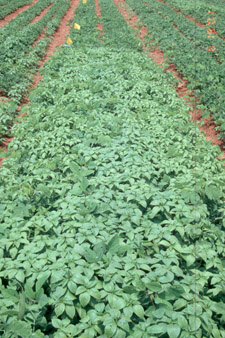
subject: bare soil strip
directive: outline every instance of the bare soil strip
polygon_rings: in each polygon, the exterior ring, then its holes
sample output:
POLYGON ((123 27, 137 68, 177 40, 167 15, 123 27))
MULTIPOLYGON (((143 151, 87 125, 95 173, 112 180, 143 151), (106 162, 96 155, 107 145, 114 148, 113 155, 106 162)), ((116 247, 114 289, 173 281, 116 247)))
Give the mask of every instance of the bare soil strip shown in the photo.
MULTIPOLYGON (((70 30, 70 26, 67 26, 66 23, 73 19, 74 15, 75 15, 75 11, 79 4, 80 0, 71 0, 71 3, 69 8, 64 16, 61 21, 56 31, 53 35, 52 41, 50 43, 47 49, 45 56, 39 63, 38 69, 39 69, 50 59, 51 55, 53 55, 57 47, 65 43, 66 37, 68 34, 70 30)), ((6 151, 8 150, 8 146, 11 141, 14 137, 7 137, 0 147, 0 151, 6 151)), ((28 94, 30 89, 36 87, 39 82, 42 78, 42 77, 38 71, 34 77, 34 79, 33 83, 31 86, 28 90, 28 94)), ((24 105, 29 103, 29 98, 28 100, 27 95, 25 95, 25 96, 22 103, 16 112, 20 113, 19 112, 24 105)), ((25 113, 21 114, 18 114, 17 117, 22 117, 27 114, 25 113)), ((0 158, 0 165, 1 167, 3 160, 6 158, 0 158)))
MULTIPOLYGON (((100 19, 101 15, 101 10, 99 4, 99 0, 95 0, 96 12, 97 15, 100 19)), ((100 35, 104 35, 104 33, 103 29, 104 29, 103 25, 98 22, 97 24, 97 28, 100 32, 100 35)), ((97 40, 102 41, 100 42, 104 43, 104 41, 100 39, 97 40)))
MULTIPOLYGON (((194 18, 189 16, 187 16, 183 13, 174 7, 167 3, 162 0, 158 0, 159 2, 164 4, 166 5, 175 11, 179 14, 183 15, 185 17, 189 20, 192 21, 198 26, 202 28, 206 27, 206 24, 204 24, 200 22, 196 22, 194 18)), ((217 32, 216 31, 215 29, 215 34, 217 34, 217 36, 221 39, 225 40, 225 37, 223 37, 219 36, 217 32)))
MULTIPOLYGON (((169 67, 165 68, 165 70, 170 71, 175 78, 179 79, 179 83, 177 87, 175 87, 177 93, 179 97, 183 97, 188 106, 189 106, 193 109, 190 113, 192 116, 192 121, 194 120, 195 122, 203 120, 204 121, 204 125, 198 128, 206 133, 206 140, 211 141, 214 145, 218 145, 223 153, 223 156, 219 158, 225 158, 225 143, 216 137, 220 134, 215 129, 216 126, 212 120, 212 118, 204 119, 201 118, 202 113, 199 109, 195 109, 196 103, 199 99, 195 96, 193 92, 190 92, 186 86, 189 81, 184 80, 182 75, 176 69, 175 64, 169 63, 169 67), (195 98, 195 103, 192 103, 190 98, 196 97, 195 98)), ((125 0, 113 0, 119 11, 123 16, 125 20, 130 26, 139 30, 138 36, 143 40, 145 36, 148 32, 145 26, 139 26, 137 23, 138 17, 133 10, 134 15, 132 17, 130 14, 127 6, 125 0)), ((164 68, 163 65, 166 60, 163 51, 156 47, 148 54, 155 62, 159 67, 164 68)), ((146 50, 146 46, 143 44, 144 50, 146 50)))
POLYGON ((48 11, 53 5, 54 4, 50 4, 49 6, 45 8, 42 12, 33 19, 29 24, 32 24, 38 21, 40 21, 40 20, 48 11))
POLYGON ((166 5, 175 11, 179 14, 180 14, 186 17, 187 19, 196 23, 196 25, 198 25, 200 27, 204 28, 205 26, 205 25, 199 22, 195 22, 195 21, 195 19, 189 16, 187 16, 180 11, 174 7, 167 3, 162 0, 158 0, 159 2, 164 4, 166 5))
MULTIPOLYGON (((68 10, 62 19, 56 31, 53 35, 53 38, 49 45, 44 59, 40 62, 40 66, 44 66, 42 65, 48 60, 49 60, 51 55, 53 55, 57 47, 62 45, 65 43, 66 37, 69 33, 70 29, 70 26, 67 26, 68 21, 72 20, 74 17, 76 8, 80 5, 79 4, 80 0, 71 0, 71 2, 70 6, 68 10)), ((39 81, 36 80, 35 83, 37 84, 39 81)), ((37 73, 36 77, 39 78, 37 73)))
POLYGON ((38 0, 34 0, 31 4, 27 5, 23 5, 25 6, 19 8, 12 13, 6 16, 4 19, 0 20, 0 28, 4 27, 7 24, 13 19, 17 17, 20 13, 26 10, 30 7, 34 5, 34 4, 38 2, 38 0))
MULTIPOLYGON (((184 33, 183 34, 173 22, 172 24, 173 26, 179 33, 180 34, 187 39, 188 39, 189 42, 194 45, 194 41, 190 40, 184 33)), ((144 4, 149 7, 152 8, 152 6, 151 6, 146 2, 144 0, 144 4)), ((218 64, 221 64, 221 61, 214 59, 218 64)), ((165 18, 165 16, 164 16, 160 14, 159 14, 164 20, 165 18)), ((160 0, 157 0, 160 2, 164 4, 164 2, 160 0)), ((181 11, 180 13, 182 14, 181 11)), ((212 58, 212 55, 211 56, 212 58)))
POLYGON ((47 28, 47 24, 43 29, 41 33, 32 44, 32 47, 34 47, 37 43, 39 41, 45 37, 45 29, 47 28))

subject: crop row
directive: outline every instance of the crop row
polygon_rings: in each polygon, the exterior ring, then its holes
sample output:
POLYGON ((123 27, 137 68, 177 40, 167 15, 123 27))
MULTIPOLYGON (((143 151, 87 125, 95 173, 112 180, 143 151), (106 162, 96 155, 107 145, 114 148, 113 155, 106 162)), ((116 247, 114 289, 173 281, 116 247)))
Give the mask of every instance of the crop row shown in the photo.
MULTIPOLYGON (((32 46, 27 42, 30 38, 26 31, 28 29, 30 34, 29 22, 42 12, 45 8, 51 4, 53 0, 39 0, 37 3, 22 14, 18 15, 18 18, 14 19, 5 27, 1 29, 0 43, 1 43, 0 59, 2 66, 0 71, 1 89, 4 94, 10 97, 16 95, 17 101, 20 101, 22 91, 23 93, 27 83, 15 86, 18 83, 24 82, 26 78, 30 74, 27 74, 27 67, 31 67, 34 62, 31 54, 32 46)), ((31 25, 32 28, 38 28, 38 26, 42 27, 39 21, 37 24, 31 25)), ((38 33, 37 29, 32 35, 36 37, 38 33)))
POLYGON ((221 152, 206 140, 189 120, 189 110, 169 84, 167 74, 140 51, 132 34, 111 0, 100 0, 105 43, 101 44, 97 39, 95 7, 92 0, 78 6, 74 22, 81 24, 81 31, 70 30, 73 45, 62 47, 42 69, 43 79, 30 95, 30 104, 26 108, 27 116, 24 122, 13 127, 15 137, 9 147, 12 155, 1 169, 0 182, 0 329, 6 337, 19 335, 25 338, 105 337, 124 338, 178 337, 183 338, 205 337, 224 338, 224 270, 224 199, 225 185, 223 164, 214 157, 221 152), (117 49, 115 37, 119 35, 123 41, 117 49), (197 180, 196 195, 194 191, 195 172, 197 180), (194 244, 197 240, 198 244, 194 255, 194 244), (195 212, 194 203, 199 206, 195 212), (194 300, 196 299, 196 319, 194 300))
POLYGON ((7 4, 8 3, 10 2, 7 0, 0 0, 0 6, 3 6, 7 4))
MULTIPOLYGON (((11 13, 16 10, 16 9, 32 2, 32 0, 13 0, 5 4, 5 6, 1 7, 0 16, 0 20, 4 18, 7 15, 11 13)), ((1 2, 0 4, 1 6, 1 2)))
POLYGON ((208 56, 205 52, 200 49, 196 50, 193 44, 180 34, 166 18, 164 20, 156 11, 154 1, 148 0, 146 1, 154 8, 149 8, 143 1, 137 2, 133 0, 127 0, 127 2, 136 12, 141 20, 147 27, 150 34, 161 48, 170 62, 174 63, 177 69, 184 75, 184 79, 189 81, 188 88, 195 90, 196 96, 200 97, 199 105, 196 107, 206 111, 205 112, 204 116, 208 116, 210 111, 214 120, 220 126, 216 127, 221 131, 220 137, 225 138, 224 107, 225 85, 225 74, 224 61, 220 65, 213 59, 208 56))
POLYGON ((203 24, 207 24, 208 17, 209 18, 215 18, 216 22, 215 26, 212 28, 216 28, 216 30, 221 37, 225 37, 225 33, 224 20, 225 10, 224 1, 211 0, 207 2, 207 1, 202 2, 201 0, 197 0, 195 7, 192 3, 188 2, 181 2, 178 0, 164 0, 166 3, 181 11, 183 14, 191 16, 203 24), (216 13, 209 13, 207 12, 212 12, 214 11, 216 13))
POLYGON ((58 0, 38 22, 24 27, 21 31, 8 37, 3 44, 0 54, 0 57, 4 66, 1 71, 1 75, 4 92, 10 97, 11 101, 6 103, 1 103, 0 114, 0 122, 2 126, 0 133, 0 141, 2 141, 2 137, 8 135, 9 131, 8 127, 11 125, 16 112, 16 107, 15 102, 19 103, 23 95, 26 91, 33 78, 32 73, 34 73, 39 60, 44 54, 47 46, 51 39, 50 35, 54 33, 67 10, 69 6, 69 3, 62 0, 58 0), (32 48, 32 44, 39 35, 46 25, 45 33, 46 37, 40 40, 32 48))
POLYGON ((26 10, 17 15, 14 19, 10 20, 10 22, 2 28, 1 29, 1 43, 10 35, 17 33, 18 31, 22 29, 32 21, 36 16, 40 15, 42 11, 52 3, 55 2, 52 0, 40 0, 26 10))
POLYGON ((221 39, 213 40, 207 37, 210 35, 216 35, 214 34, 208 34, 206 30, 213 27, 211 26, 207 26, 203 28, 196 26, 194 22, 187 19, 169 7, 157 1, 150 1, 149 4, 161 15, 163 15, 167 22, 175 24, 181 33, 182 33, 190 40, 194 43, 197 48, 199 48, 204 51, 207 57, 216 57, 217 60, 224 61, 225 49, 225 42, 221 39), (206 49, 212 45, 212 40, 217 50, 213 53, 209 53, 206 49))

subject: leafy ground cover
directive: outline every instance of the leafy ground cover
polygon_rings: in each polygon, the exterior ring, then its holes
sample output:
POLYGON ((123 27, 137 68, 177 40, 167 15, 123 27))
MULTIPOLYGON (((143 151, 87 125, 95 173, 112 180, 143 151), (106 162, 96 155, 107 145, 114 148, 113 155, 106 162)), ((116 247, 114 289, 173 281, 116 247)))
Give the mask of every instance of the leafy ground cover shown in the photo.
POLYGON ((164 2, 173 6, 181 11, 186 15, 189 15, 193 17, 196 17, 196 20, 201 22, 206 25, 208 18, 215 17, 216 19, 216 29, 220 37, 225 37, 225 30, 223 22, 224 20, 225 10, 224 1, 215 1, 217 0, 204 1, 204 4, 202 1, 196 0, 196 12, 195 10, 195 6, 189 2, 181 2, 177 0, 164 0, 164 2), (213 11, 216 13, 210 13, 209 15, 208 11, 213 11))
POLYGON ((37 69, 38 61, 44 56, 47 46, 51 40, 51 36, 56 30, 69 7, 70 3, 63 0, 56 0, 53 5, 43 17, 39 21, 29 25, 30 20, 41 13, 43 9, 51 4, 53 0, 44 0, 38 2, 23 15, 21 13, 19 18, 16 19, 4 28, 0 39, 1 46, 0 57, 1 63, 3 66, 0 71, 1 88, 2 92, 10 98, 10 102, 1 105, 0 110, 0 120, 1 124, 0 135, 1 142, 4 136, 9 136, 10 132, 9 128, 12 124, 16 114, 17 106, 26 92, 33 79, 33 75, 37 69), (32 44, 40 34, 46 25, 45 37, 41 39, 32 47, 32 44), (18 31, 14 31, 19 27, 21 22, 23 22, 22 26, 18 31))
POLYGON ((4 18, 7 15, 11 13, 16 10, 16 9, 32 2, 32 0, 13 0, 6 2, 7 1, 0 2, 0 6, 2 5, 0 13, 0 20, 4 18))
MULTIPOLYGON (((184 16, 179 14, 171 8, 165 4, 155 1, 153 7, 155 10, 165 18, 167 22, 174 23, 181 32, 190 40, 195 44, 198 53, 198 49, 202 49, 207 57, 213 57, 220 62, 224 61, 225 49, 225 41, 219 38, 216 44, 216 49, 215 53, 208 53, 207 49, 211 44, 212 41, 208 37, 207 29, 210 27, 206 25, 204 28, 195 25, 195 22, 188 20, 184 16)), ((215 43, 213 39, 213 44, 215 43)), ((152 4, 152 1, 149 2, 152 4)))
POLYGON ((86 6, 80 5, 73 20, 81 25, 81 31, 71 30, 72 45, 63 47, 45 64, 42 81, 31 93, 25 121, 13 127, 15 137, 9 147, 12 153, 6 164, 0 169, 0 328, 3 337, 77 337, 127 337, 140 338, 163 337, 225 337, 224 322, 224 240, 224 199, 225 181, 223 163, 214 157, 220 154, 220 150, 210 144, 189 121, 189 110, 168 83, 168 76, 146 56, 141 53, 125 22, 109 0, 99 0, 104 26, 104 45, 97 40, 96 18, 93 1, 89 1, 86 6), (123 43, 117 45, 113 35, 120 34, 123 43), (196 194, 194 194, 195 171, 197 176, 196 194), (193 253, 196 242, 196 261, 193 253))
POLYGON ((184 74, 184 80, 189 80, 188 88, 195 90, 196 96, 200 97, 199 105, 197 107, 205 112, 204 117, 209 116, 211 113, 213 119, 218 126, 217 129, 221 131, 220 138, 225 138, 224 110, 225 84, 224 64, 225 60, 224 59, 220 65, 215 60, 208 56, 206 52, 200 49, 196 50, 194 45, 184 37, 176 30, 174 28, 170 21, 161 17, 157 12, 156 8, 158 4, 151 0, 145 1, 153 7, 147 7, 143 0, 139 2, 132 0, 125 1, 135 10, 142 22, 146 25, 151 36, 162 49, 164 53, 167 57, 169 62, 175 64, 177 70, 184 74))
MULTIPOLYGON (((54 4, 48 11, 39 21, 32 24, 28 24, 21 29, 15 32, 15 30, 18 26, 17 22, 10 26, 4 31, 1 37, 1 52, 0 56, 1 64, 3 65, 0 76, 1 80, 3 93, 7 95, 18 102, 20 102, 21 98, 30 82, 32 77, 32 73, 36 70, 37 62, 43 54, 50 39, 43 39, 38 44, 33 47, 32 44, 39 35, 45 26, 53 17, 57 13, 59 13, 57 20, 57 24, 59 24, 63 15, 64 15, 69 6, 69 3, 61 0, 56 0, 54 4), (28 68, 31 72, 26 72, 28 68)), ((43 0, 36 3, 35 11, 33 8, 33 16, 39 15, 41 11, 52 3, 52 0, 43 0)), ((28 10, 29 21, 33 18, 29 16, 30 11, 28 10)), ((54 25, 54 29, 56 29, 58 25, 54 25)))

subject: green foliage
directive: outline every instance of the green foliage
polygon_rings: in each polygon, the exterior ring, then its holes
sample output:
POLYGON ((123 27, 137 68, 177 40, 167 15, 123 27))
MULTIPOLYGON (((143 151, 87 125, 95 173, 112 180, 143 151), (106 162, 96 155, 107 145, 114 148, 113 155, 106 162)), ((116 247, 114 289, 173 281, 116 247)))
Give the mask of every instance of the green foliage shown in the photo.
POLYGON ((14 0, 8 1, 2 0, 4 1, 0 1, 1 10, 0 15, 0 20, 2 19, 9 14, 16 10, 16 9, 21 7, 32 2, 32 0, 14 0))
POLYGON ((184 15, 188 15, 192 17, 196 17, 196 21, 205 24, 207 23, 208 18, 212 18, 212 17, 216 18, 216 30, 218 33, 220 37, 225 37, 225 30, 223 22, 223 20, 225 13, 225 9, 223 0, 208 0, 204 1, 204 3, 200 0, 196 0, 195 6, 188 2, 181 2, 178 0, 165 0, 165 2, 174 8, 181 11, 184 15), (209 14, 208 11, 212 11, 209 14), (212 13, 213 10, 216 13, 212 13))
MULTIPOLYGON (((210 46, 210 39, 207 38, 208 35, 207 30, 208 26, 203 30, 198 27, 195 28, 194 24, 183 16, 177 14, 166 5, 157 1, 149 0, 144 1, 128 0, 126 1, 136 13, 142 21, 142 25, 146 26, 150 36, 146 36, 146 40, 150 38, 154 40, 168 59, 167 62, 175 63, 176 69, 184 75, 184 80, 189 80, 188 89, 196 90, 196 94, 200 99, 199 104, 205 113, 205 117, 210 114, 221 132, 220 139, 225 137, 224 111, 225 83, 225 73, 224 60, 225 44, 221 38, 211 39, 216 48, 213 58, 212 53, 206 50, 207 40, 209 40, 208 46, 210 46), (173 26, 174 21, 179 27, 179 29, 185 33, 187 37, 182 36, 173 26), (217 63, 220 58, 221 64, 217 63)), ((208 10, 213 10, 210 5, 205 15, 208 16, 208 10)), ((218 17, 217 24, 220 20, 223 26, 223 22, 218 17)), ((195 7, 192 6, 192 13, 195 7)), ((187 6, 190 7, 189 3, 187 6)))
POLYGON ((16 113, 17 105, 13 102, 7 102, 4 97, 1 98, 0 111, 0 144, 3 140, 3 136, 9 136, 9 127, 12 126, 12 122, 14 118, 16 113))
POLYGON ((2 28, 0 40, 1 45, 0 56, 0 62, 2 66, 0 72, 1 87, 0 90, 11 99, 19 103, 23 95, 26 91, 33 78, 33 73, 35 72, 39 59, 43 56, 47 46, 50 41, 49 37, 57 28, 62 18, 69 7, 69 3, 62 0, 57 0, 44 16, 38 21, 36 23, 30 24, 29 23, 35 16, 40 14, 43 10, 53 2, 53 0, 39 0, 36 4, 29 8, 24 14, 22 13, 15 19, 11 21, 6 27, 2 28), (46 37, 42 39, 36 44, 32 45, 41 33, 46 24, 51 25, 51 29, 46 30, 46 37))
MULTIPOLYGON (((136 42, 124 21, 122 29, 125 48, 118 51, 114 41, 106 40, 106 45, 102 45, 96 38, 96 20, 93 1, 88 1, 87 6, 80 5, 75 18, 79 25, 83 17, 87 18, 87 30, 71 31, 73 46, 60 49, 46 64, 42 72, 44 76, 38 87, 32 91, 25 121, 13 127, 15 137, 10 145, 11 155, 1 169, 0 184, 0 328, 3 337, 111 337, 122 338, 177 337, 181 338, 198 337, 225 337, 224 326, 224 241, 224 191, 225 182, 223 162, 214 157, 220 154, 220 150, 208 142, 189 120, 189 110, 168 82, 169 76, 138 50, 131 48, 136 42)), ((113 35, 117 29, 116 19, 122 25, 121 18, 109 0, 100 0, 103 19, 107 21, 106 30, 111 26, 113 35)))

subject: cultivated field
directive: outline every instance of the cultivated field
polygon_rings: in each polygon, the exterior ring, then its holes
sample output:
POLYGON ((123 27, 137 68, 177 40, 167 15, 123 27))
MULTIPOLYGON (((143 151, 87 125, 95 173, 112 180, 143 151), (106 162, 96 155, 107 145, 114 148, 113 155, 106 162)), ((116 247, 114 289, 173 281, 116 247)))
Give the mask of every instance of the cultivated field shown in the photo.
POLYGON ((220 15, 225 10, 223 1, 197 1, 197 11, 188 3, 171 0, 162 1, 144 0, 48 0, 28 1, 0 0, 0 6, 6 13, 0 22, 0 85, 0 137, 1 141, 0 194, 0 336, 7 338, 64 338, 68 337, 133 338, 225 338, 225 206, 224 139, 225 135, 224 112, 225 84, 224 63, 224 29, 220 15), (203 12, 208 10, 217 12, 218 33, 213 44, 216 49, 216 53, 206 50, 212 43, 208 37, 206 21, 210 14, 203 12), (197 24, 192 20, 196 13, 197 24))

